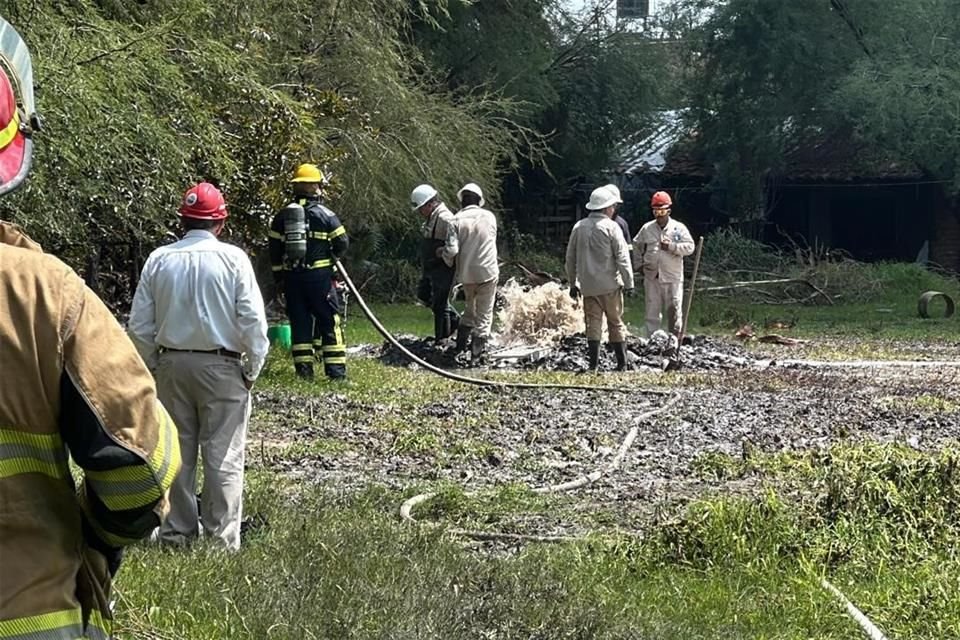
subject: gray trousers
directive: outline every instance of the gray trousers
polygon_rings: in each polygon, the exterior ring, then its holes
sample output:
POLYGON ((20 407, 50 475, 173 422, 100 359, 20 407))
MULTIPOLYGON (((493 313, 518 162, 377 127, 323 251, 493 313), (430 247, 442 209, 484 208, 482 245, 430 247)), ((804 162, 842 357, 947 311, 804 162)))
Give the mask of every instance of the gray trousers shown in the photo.
POLYGON ((658 279, 645 277, 644 281, 645 295, 645 320, 648 337, 661 328, 661 317, 665 322, 667 332, 678 336, 682 327, 682 317, 683 283, 661 283, 658 279))
POLYGON ((160 541, 171 543, 182 543, 199 535, 199 517, 196 499, 198 450, 202 457, 203 467, 203 484, 201 508, 204 533, 220 542, 231 551, 239 548, 246 433, 250 412, 250 395, 243 384, 240 360, 213 354, 174 352, 161 353, 156 373, 158 396, 178 428, 182 466, 170 490, 170 511, 160 530, 160 541))

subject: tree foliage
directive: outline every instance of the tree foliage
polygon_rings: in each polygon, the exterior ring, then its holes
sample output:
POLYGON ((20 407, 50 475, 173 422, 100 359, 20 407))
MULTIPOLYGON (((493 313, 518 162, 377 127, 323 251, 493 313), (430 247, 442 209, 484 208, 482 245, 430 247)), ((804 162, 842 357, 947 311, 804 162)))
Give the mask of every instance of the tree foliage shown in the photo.
MULTIPOLYGON (((668 89, 676 83, 659 72, 668 56, 652 35, 633 31, 613 20, 610 0, 591 1, 585 11, 578 15, 569 13, 561 0, 487 0, 452 4, 449 13, 432 24, 416 22, 412 39, 432 66, 445 70, 445 83, 452 89, 483 86, 509 99, 520 108, 512 121, 549 137, 545 162, 521 165, 520 177, 542 183, 561 183, 584 177, 596 178, 610 169, 618 144, 641 127, 654 109, 663 105, 668 89)), ((525 154, 540 159, 539 153, 525 154)))
POLYGON ((925 0, 899 5, 872 0, 848 0, 835 3, 848 28, 848 36, 859 44, 859 53, 855 63, 833 96, 834 108, 850 120, 864 139, 892 149, 915 162, 932 178, 948 181, 951 193, 960 192, 960 75, 960 53, 955 45, 960 41, 960 18, 955 3, 945 0, 925 0))
POLYGON ((852 138, 915 164, 934 179, 948 181, 953 192, 960 190, 956 158, 960 147, 960 120, 955 106, 960 102, 960 56, 954 46, 960 34, 960 17, 950 0, 925 0, 909 3, 893 3, 880 0, 829 0, 787 3, 776 0, 691 0, 685 3, 687 11, 708 17, 689 33, 698 59, 689 94, 693 122, 710 159, 719 167, 718 186, 727 190, 732 215, 747 218, 763 216, 762 191, 767 174, 782 169, 784 151, 814 131, 829 135, 852 132, 852 138))
POLYGON ((500 121, 511 105, 498 97, 476 92, 450 93, 418 61, 418 54, 402 37, 412 20, 445 13, 446 0, 425 0, 412 4, 404 0, 322 0, 304 5, 278 4, 265 0, 237 3, 224 0, 37 0, 5 8, 5 17, 20 30, 34 54, 38 107, 47 127, 38 138, 34 170, 26 186, 0 204, 0 215, 17 221, 52 248, 76 262, 99 244, 136 239, 153 242, 172 222, 179 197, 192 180, 206 179, 221 185, 229 202, 234 233, 247 242, 263 242, 265 221, 286 196, 286 178, 296 164, 308 160, 327 166, 333 175, 332 204, 352 228, 410 224, 408 193, 415 183, 429 180, 449 195, 468 177, 494 184, 502 162, 516 152, 515 132, 500 121))

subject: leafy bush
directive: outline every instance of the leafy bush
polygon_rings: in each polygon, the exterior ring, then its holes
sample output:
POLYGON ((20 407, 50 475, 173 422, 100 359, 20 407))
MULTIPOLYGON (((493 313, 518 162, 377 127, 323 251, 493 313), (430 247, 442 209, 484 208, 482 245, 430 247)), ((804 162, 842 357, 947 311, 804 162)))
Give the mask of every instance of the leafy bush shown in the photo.
POLYGON ((753 239, 748 238, 729 228, 723 228, 709 234, 704 240, 704 245, 700 268, 702 273, 715 277, 731 276, 735 279, 746 272, 763 273, 782 272, 785 263, 783 255, 773 247, 753 239))
POLYGON ((417 286, 421 276, 421 269, 418 265, 408 260, 389 258, 375 263, 370 261, 355 264, 351 269, 351 277, 363 296, 365 300, 393 303, 398 302, 409 302, 414 300, 417 286))

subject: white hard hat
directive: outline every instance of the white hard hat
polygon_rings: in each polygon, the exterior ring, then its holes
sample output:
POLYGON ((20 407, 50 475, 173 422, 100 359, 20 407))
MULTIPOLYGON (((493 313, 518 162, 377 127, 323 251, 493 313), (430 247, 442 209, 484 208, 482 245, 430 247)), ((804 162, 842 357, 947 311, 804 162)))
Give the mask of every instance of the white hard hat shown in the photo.
POLYGON ((413 209, 416 210, 438 195, 437 190, 428 184, 421 184, 414 188, 411 194, 411 204, 413 209))
POLYGON ((459 201, 462 197, 463 192, 470 192, 475 194, 479 196, 480 198, 479 206, 483 206, 485 202, 482 191, 480 187, 474 183, 469 183, 465 185, 457 192, 457 197, 459 201))
POLYGON ((620 190, 615 184, 611 183, 605 186, 615 198, 615 203, 622 204, 623 202, 620 190))
POLYGON ((605 186, 594 189, 586 206, 586 209, 592 211, 603 210, 617 203, 619 199, 605 186))

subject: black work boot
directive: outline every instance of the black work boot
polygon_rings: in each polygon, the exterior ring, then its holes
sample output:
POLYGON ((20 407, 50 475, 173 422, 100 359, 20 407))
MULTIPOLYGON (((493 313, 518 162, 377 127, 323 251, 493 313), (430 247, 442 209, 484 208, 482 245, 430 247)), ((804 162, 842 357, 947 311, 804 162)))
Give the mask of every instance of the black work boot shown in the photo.
POLYGON ((611 343, 616 357, 617 364, 616 371, 625 371, 627 368, 626 342, 619 342, 617 343, 611 343))
POLYGON ((466 325, 460 324, 457 329, 456 346, 457 353, 465 351, 473 328, 466 325))
POLYGON ((448 320, 445 314, 435 316, 434 333, 435 343, 438 343, 442 340, 450 335, 448 320))
POLYGON ((314 376, 314 369, 312 363, 295 363, 295 367, 296 375, 300 378, 308 380, 313 380, 314 376))
POLYGON ((588 372, 594 373, 598 371, 599 363, 600 340, 588 340, 588 355, 589 363, 588 372))
POLYGON ((477 359, 485 352, 487 337, 474 336, 471 342, 471 355, 473 360, 477 359))

